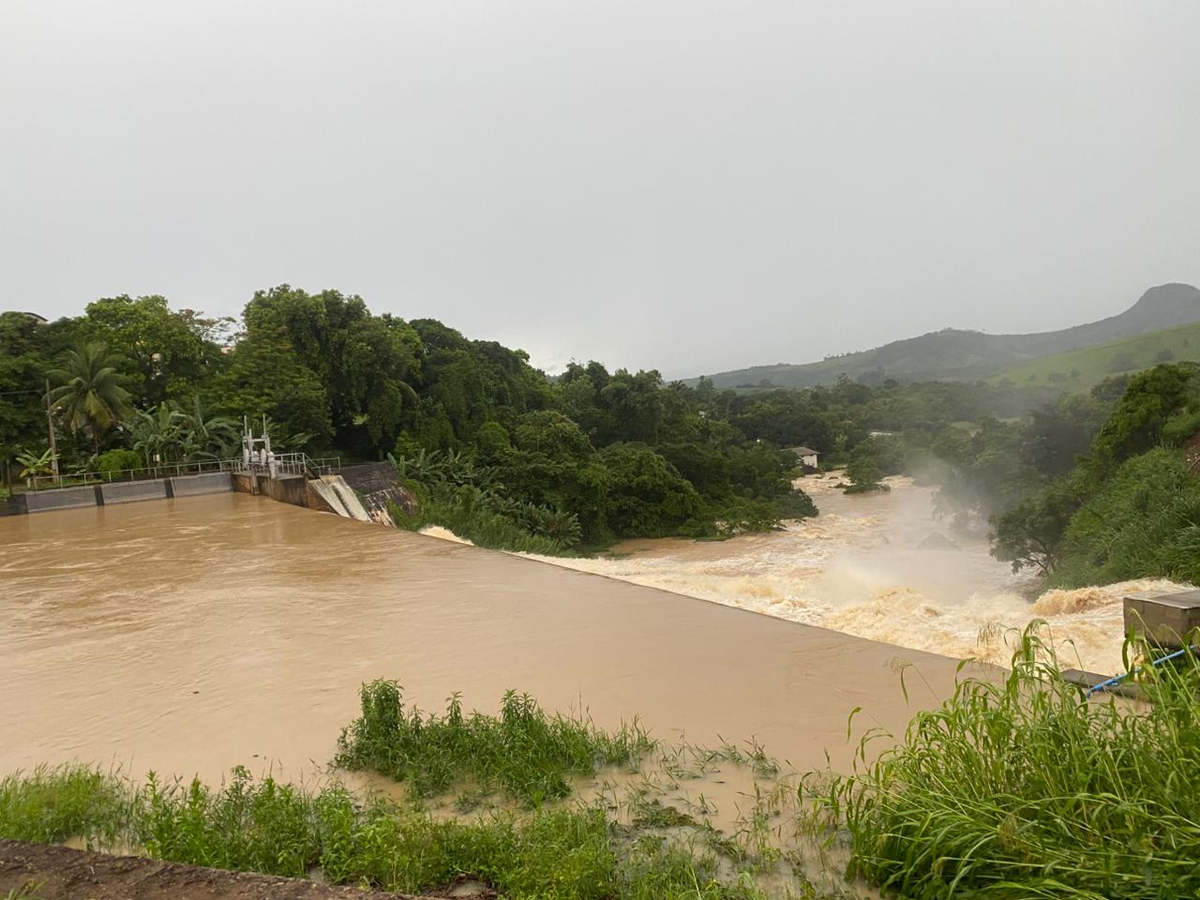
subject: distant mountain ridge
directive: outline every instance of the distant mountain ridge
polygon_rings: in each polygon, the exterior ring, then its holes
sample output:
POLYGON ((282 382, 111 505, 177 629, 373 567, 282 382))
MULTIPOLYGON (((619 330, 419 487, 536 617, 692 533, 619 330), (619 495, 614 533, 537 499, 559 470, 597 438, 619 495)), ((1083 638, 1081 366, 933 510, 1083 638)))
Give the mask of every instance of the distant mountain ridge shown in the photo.
POLYGON ((842 374, 863 381, 877 383, 889 378, 901 381, 946 380, 969 380, 985 378, 1002 369, 1042 357, 1103 344, 1120 339, 1200 321, 1200 289, 1189 284, 1171 283, 1150 288, 1125 312, 1098 321, 1052 332, 994 335, 973 331, 948 329, 886 344, 880 347, 807 364, 776 364, 729 371, 709 376, 718 388, 757 385, 765 381, 780 387, 807 387, 835 381, 842 374))

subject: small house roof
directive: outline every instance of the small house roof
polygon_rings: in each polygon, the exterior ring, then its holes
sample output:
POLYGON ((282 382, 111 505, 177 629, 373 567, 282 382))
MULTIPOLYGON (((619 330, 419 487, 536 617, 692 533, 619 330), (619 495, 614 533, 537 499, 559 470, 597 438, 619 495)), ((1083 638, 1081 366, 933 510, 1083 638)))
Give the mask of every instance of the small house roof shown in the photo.
POLYGON ((798 456, 819 455, 817 450, 802 446, 797 446, 789 449, 798 456))

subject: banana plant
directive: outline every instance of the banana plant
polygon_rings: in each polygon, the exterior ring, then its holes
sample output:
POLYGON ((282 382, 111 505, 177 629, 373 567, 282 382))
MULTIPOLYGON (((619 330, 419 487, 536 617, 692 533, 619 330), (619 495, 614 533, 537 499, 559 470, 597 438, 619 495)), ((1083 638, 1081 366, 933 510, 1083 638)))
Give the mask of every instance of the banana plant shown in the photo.
POLYGON ((28 487, 32 487, 34 478, 41 476, 52 474, 53 470, 54 457, 49 448, 39 454, 34 451, 25 450, 18 453, 15 458, 18 464, 22 466, 19 476, 26 479, 28 487))

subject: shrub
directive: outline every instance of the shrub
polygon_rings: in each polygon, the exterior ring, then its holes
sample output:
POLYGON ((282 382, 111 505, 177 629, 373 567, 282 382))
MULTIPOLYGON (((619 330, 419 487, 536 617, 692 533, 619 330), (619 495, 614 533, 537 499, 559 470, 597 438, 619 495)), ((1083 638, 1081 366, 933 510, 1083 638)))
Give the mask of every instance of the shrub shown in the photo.
POLYGON ((102 473, 116 473, 123 470, 143 468, 144 464, 141 456, 135 451, 123 448, 110 450, 100 454, 96 461, 96 470, 102 473))
POLYGON ((405 708, 400 687, 394 681, 377 681, 364 685, 360 693, 361 717, 342 731, 335 765, 350 769, 369 769, 408 784, 420 797, 441 793, 469 777, 486 790, 499 789, 531 806, 570 794, 569 777, 592 775, 600 766, 634 766, 654 744, 635 723, 612 733, 599 730, 584 718, 547 715, 531 697, 510 691, 503 696, 499 718, 475 712, 466 717, 456 694, 449 700, 445 716, 425 715, 417 708, 405 708))
POLYGON ((1189 471, 1180 451, 1170 448, 1159 448, 1127 460, 1114 471, 1072 517, 1059 552, 1060 561, 1052 579, 1056 585, 1075 586, 1157 576, 1192 582, 1200 580, 1200 555, 1191 552, 1200 518, 1200 479, 1189 471))
POLYGON ((923 900, 957 897, 1003 900, 1050 897, 1083 900, 1134 900, 1196 896, 1200 889, 1200 824, 1195 813, 1200 803, 1200 706, 1195 701, 1200 671, 1194 656, 1178 669, 1167 666, 1145 673, 1141 687, 1153 704, 1139 710, 1104 699, 1090 702, 1061 677, 1053 653, 1039 640, 1036 623, 1026 631, 1013 658, 1013 670, 1002 683, 973 678, 962 681, 952 697, 935 711, 918 714, 899 744, 868 764, 870 736, 863 743, 855 776, 835 779, 820 803, 849 834, 852 843, 850 875, 859 875, 888 894, 923 900))

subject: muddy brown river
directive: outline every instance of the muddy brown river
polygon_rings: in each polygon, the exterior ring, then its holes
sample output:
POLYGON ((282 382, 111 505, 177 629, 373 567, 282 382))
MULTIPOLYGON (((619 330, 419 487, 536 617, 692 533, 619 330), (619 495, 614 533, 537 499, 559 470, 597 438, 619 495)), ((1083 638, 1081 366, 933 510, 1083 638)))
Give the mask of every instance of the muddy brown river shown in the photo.
POLYGON ((903 698, 893 664, 901 658, 915 663, 932 688, 913 691, 913 704, 928 705, 951 690, 955 661, 630 583, 235 494, 0 519, 0 771, 70 760, 115 764, 139 776, 148 770, 216 780, 236 764, 297 777, 314 772, 331 758, 340 728, 356 715, 358 685, 379 676, 400 679, 410 700, 437 709, 452 691, 462 691, 466 705, 493 711, 506 687, 531 692, 548 708, 586 708, 602 726, 637 715, 659 737, 707 742, 755 737, 800 769, 849 762, 846 716, 857 705, 867 710, 858 724, 902 728, 914 710, 903 698))

